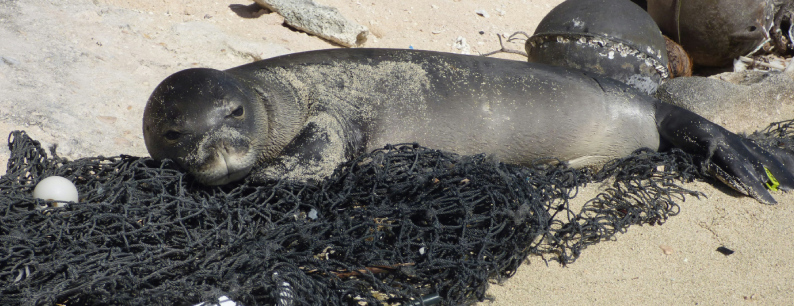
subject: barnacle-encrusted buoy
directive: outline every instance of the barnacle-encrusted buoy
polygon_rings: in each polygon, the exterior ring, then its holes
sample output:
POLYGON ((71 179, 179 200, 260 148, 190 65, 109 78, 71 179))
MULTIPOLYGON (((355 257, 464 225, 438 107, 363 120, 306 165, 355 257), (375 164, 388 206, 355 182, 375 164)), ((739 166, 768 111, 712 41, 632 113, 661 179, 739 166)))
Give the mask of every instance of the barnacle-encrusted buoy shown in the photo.
POLYGON ((770 38, 769 33, 773 26, 773 21, 776 10, 780 10, 780 5, 776 5, 774 0, 722 0, 718 1, 708 0, 647 0, 647 6, 648 14, 655 20, 659 27, 666 35, 680 44, 690 55, 696 66, 719 67, 729 66, 737 57, 746 55, 761 47, 770 38))
POLYGON ((536 29, 534 35, 527 40, 526 47, 529 61, 581 69, 610 77, 623 82, 649 94, 655 92, 661 81, 669 77, 667 55, 664 38, 654 20, 639 6, 628 0, 567 0, 556 7, 545 16, 536 29))

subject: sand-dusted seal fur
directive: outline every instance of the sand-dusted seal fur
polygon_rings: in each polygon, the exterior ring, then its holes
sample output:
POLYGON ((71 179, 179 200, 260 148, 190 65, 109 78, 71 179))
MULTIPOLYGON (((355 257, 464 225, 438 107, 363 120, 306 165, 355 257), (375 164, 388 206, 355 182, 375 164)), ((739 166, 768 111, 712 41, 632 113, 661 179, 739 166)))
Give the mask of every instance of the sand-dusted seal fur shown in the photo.
POLYGON ((769 168, 785 190, 794 186, 794 176, 777 155, 789 153, 768 151, 687 110, 658 101, 616 81, 599 77, 577 70, 524 62, 426 51, 387 49, 337 49, 298 53, 260 61, 223 71, 203 68, 183 70, 168 77, 155 89, 145 108, 143 129, 146 145, 153 159, 173 159, 204 184, 214 185, 223 184, 249 176, 257 180, 287 178, 299 180, 320 180, 330 175, 340 163, 358 154, 392 143, 416 142, 429 147, 465 154, 488 153, 507 163, 526 164, 543 157, 556 157, 578 166, 597 164, 644 147, 660 150, 676 147, 708 159, 713 172, 736 189, 767 203, 776 202, 763 185, 768 179, 763 167, 769 168))

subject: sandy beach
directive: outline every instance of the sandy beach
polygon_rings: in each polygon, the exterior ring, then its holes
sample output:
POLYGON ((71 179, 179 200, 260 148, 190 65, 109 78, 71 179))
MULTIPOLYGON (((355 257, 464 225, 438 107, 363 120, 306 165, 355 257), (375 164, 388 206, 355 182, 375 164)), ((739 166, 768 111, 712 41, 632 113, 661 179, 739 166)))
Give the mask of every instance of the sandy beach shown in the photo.
MULTIPOLYGON (((21 129, 47 146, 56 145, 61 156, 71 159, 91 156, 148 155, 142 138, 141 120, 145 103, 154 87, 168 75, 189 67, 229 68, 256 60, 301 51, 340 47, 336 44, 284 26, 282 17, 243 0, 230 2, 187 0, 178 1, 68 0, 54 2, 41 0, 0 1, 0 136, 21 129)), ((681 205, 681 213, 660 226, 633 226, 613 241, 602 242, 585 250, 576 262, 566 266, 531 255, 515 276, 488 289, 493 299, 480 305, 575 304, 600 305, 738 305, 749 304, 780 305, 794 302, 794 224, 794 194, 774 193, 779 205, 767 206, 719 184, 696 182, 684 186, 704 193, 707 197, 686 199, 681 205), (716 251, 721 246, 736 251, 728 256, 716 251)), ((532 34, 538 23, 560 0, 407 0, 399 1, 315 0, 322 4, 336 7, 344 16, 371 29, 364 47, 420 49, 478 55, 501 48, 497 36, 522 31, 532 34)), ((789 106, 769 116, 743 116, 739 114, 722 114, 719 122, 735 132, 753 132, 773 121, 793 118, 791 96, 775 102, 789 106)), ((592 185, 580 192, 579 200, 584 201, 597 195, 600 186, 592 185)), ((0 146, 0 173, 4 173, 9 153, 7 146, 0 146)), ((507 48, 523 50, 523 43, 504 43, 507 48)), ((503 59, 526 60, 515 54, 500 54, 503 59)))

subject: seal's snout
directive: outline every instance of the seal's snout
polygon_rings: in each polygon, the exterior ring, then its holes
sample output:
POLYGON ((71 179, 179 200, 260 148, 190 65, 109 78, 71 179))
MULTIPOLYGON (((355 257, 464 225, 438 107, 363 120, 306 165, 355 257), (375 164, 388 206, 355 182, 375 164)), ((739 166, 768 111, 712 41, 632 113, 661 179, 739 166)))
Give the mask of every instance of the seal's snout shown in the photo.
POLYGON ((221 139, 213 144, 211 148, 216 150, 221 153, 225 156, 244 155, 249 151, 250 147, 249 142, 244 139, 238 138, 234 138, 232 139, 221 139))
POLYGON ((243 178, 248 175, 254 163, 256 156, 251 151, 250 141, 245 137, 233 129, 223 127, 219 130, 208 133, 199 144, 194 153, 189 156, 191 158, 186 158, 187 168, 202 184, 209 185, 223 185, 243 178))

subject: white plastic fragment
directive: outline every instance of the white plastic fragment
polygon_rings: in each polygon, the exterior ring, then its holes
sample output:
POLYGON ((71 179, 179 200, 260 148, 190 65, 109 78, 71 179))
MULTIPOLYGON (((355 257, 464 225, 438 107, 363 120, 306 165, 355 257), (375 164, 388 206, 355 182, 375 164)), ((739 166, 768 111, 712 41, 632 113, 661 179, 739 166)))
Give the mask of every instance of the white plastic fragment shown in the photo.
POLYGON ((738 58, 733 60, 733 67, 734 67, 733 71, 735 72, 739 72, 747 70, 747 65, 738 58))
POLYGON ((740 56, 733 61, 734 68, 734 72, 739 72, 747 70, 774 71, 786 71, 790 66, 782 57, 771 55, 766 56, 750 57, 740 56))
MULTIPOLYGON (((230 299, 226 296, 222 296, 218 298, 219 302, 218 304, 213 304, 209 306, 235 306, 237 305, 236 302, 230 299)), ((203 302, 195 305, 193 306, 204 306, 204 304, 203 302)))
POLYGON ((227 297, 228 296, 223 296, 219 297, 219 306, 236 306, 236 302, 235 302, 227 297))
POLYGON ((23 272, 20 268, 20 270, 19 273, 15 279, 14 281, 15 283, 20 281, 24 278, 31 275, 30 270, 28 265, 25 265, 25 268, 23 272))
POLYGON ((280 287, 278 291, 279 297, 277 305, 282 306, 294 305, 295 296, 290 283, 286 282, 282 282, 280 287))
POLYGON ((471 48, 468 44, 465 38, 459 35, 456 39, 455 43, 453 45, 456 49, 460 50, 461 54, 471 54, 471 48))
POLYGON ((786 68, 785 67, 784 72, 790 74, 794 73, 794 59, 789 59, 789 63, 788 61, 786 68))
POLYGON ((485 10, 476 10, 475 12, 476 14, 481 16, 485 18, 489 18, 489 15, 487 11, 485 10))
POLYGON ((354 47, 363 45, 366 42, 369 29, 365 26, 356 23, 344 17, 336 8, 317 4, 310 0, 254 0, 257 4, 281 15, 286 23, 295 28, 347 47, 354 47))

